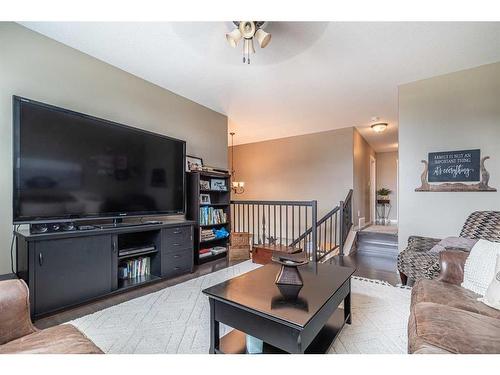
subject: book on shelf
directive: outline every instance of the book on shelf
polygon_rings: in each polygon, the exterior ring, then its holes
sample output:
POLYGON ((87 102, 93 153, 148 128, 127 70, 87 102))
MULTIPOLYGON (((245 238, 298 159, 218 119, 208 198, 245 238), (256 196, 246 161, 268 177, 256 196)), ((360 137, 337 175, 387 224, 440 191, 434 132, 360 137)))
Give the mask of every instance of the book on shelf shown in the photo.
POLYGON ((205 253, 200 253, 199 256, 200 260, 201 259, 208 257, 212 255, 212 253, 213 252, 209 251, 205 253))
POLYGON ((211 249, 212 254, 215 255, 222 253, 227 252, 227 248, 222 246, 216 246, 211 249))
POLYGON ((209 256, 216 255, 226 252, 227 252, 227 247, 221 246, 215 246, 215 247, 200 249, 199 252, 199 258, 204 258, 209 256))
POLYGON ((139 257, 141 258, 132 259, 125 261, 121 262, 119 268, 119 277, 122 279, 129 279, 149 275, 150 273, 150 257, 139 257))
POLYGON ((211 229, 204 229, 200 231, 200 240, 203 241, 208 241, 216 238, 216 236, 213 230, 211 229))
POLYGON ((227 215, 223 209, 218 209, 211 207, 200 207, 200 225, 204 225, 223 224, 227 222, 227 215))

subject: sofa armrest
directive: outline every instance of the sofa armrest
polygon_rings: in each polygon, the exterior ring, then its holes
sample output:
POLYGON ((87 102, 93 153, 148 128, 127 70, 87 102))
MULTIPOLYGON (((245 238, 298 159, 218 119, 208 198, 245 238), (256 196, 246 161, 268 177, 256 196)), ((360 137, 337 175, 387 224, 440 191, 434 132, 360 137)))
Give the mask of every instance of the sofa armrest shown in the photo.
POLYGON ((468 252, 460 251, 451 251, 447 250, 440 253, 439 259, 441 272, 437 280, 457 285, 459 285, 463 282, 465 262, 469 254, 468 252))
POLYGON ((0 282, 0 345, 4 344, 8 342, 27 335, 37 331, 33 325, 30 318, 29 299, 29 293, 26 284, 21 280, 6 280, 0 282))

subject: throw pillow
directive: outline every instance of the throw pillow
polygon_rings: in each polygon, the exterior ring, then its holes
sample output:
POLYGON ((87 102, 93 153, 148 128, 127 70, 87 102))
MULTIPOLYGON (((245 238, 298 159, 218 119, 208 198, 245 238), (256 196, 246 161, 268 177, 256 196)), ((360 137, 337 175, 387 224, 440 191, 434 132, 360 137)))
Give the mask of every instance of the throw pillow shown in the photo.
POLYGON ((464 266, 464 279, 461 286, 474 292, 482 296, 484 296, 489 285, 495 274, 496 260, 499 253, 500 255, 500 243, 491 242, 486 240, 480 239, 472 248, 464 266))
POLYGON ((500 253, 497 257, 495 275, 488 288, 484 297, 477 299, 480 301, 493 308, 500 310, 500 253))
POLYGON ((475 244, 477 243, 478 239, 471 239, 463 237, 447 237, 441 240, 441 241, 431 248, 430 252, 434 253, 438 253, 443 251, 448 248, 452 248, 455 250, 470 251, 475 244))

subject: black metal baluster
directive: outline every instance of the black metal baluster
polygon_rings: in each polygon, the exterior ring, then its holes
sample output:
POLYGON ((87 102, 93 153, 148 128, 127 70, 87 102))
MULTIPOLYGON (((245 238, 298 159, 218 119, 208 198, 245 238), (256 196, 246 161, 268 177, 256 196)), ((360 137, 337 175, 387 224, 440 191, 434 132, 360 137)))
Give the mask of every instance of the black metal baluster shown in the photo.
POLYGON ((270 203, 267 207, 268 215, 268 220, 267 224, 268 224, 267 228, 268 234, 268 238, 272 237, 271 236, 271 207, 270 203))
POLYGON ((279 205, 279 212, 280 222, 279 226, 280 240, 280 245, 282 245, 282 210, 283 206, 281 205, 279 205))
POLYGON ((242 232, 246 231, 245 230, 245 208, 246 204, 243 204, 242 207, 242 232))
POLYGON ((274 232, 273 236, 275 240, 277 238, 276 235, 276 205, 274 205, 274 217, 273 215, 274 221, 273 219, 274 223, 274 232))
POLYGON ((331 216, 329 222, 330 220, 330 231, 329 236, 330 244, 329 248, 332 249, 335 247, 333 246, 332 245, 332 230, 333 216, 331 216))
MULTIPOLYGON (((308 247, 308 243, 309 243, 308 239, 309 235, 306 235, 304 241, 305 239, 305 246, 306 252, 309 258, 310 254, 309 253, 310 251, 310 249, 308 247)), ((305 206, 305 229, 307 232, 308 228, 308 219, 307 206, 305 206)))
MULTIPOLYGON (((259 241, 260 244, 261 242, 260 241, 260 204, 257 204, 257 228, 256 233, 257 231, 257 237, 259 241)), ((263 245, 265 243, 263 242, 262 242, 263 245)))
MULTIPOLYGON (((299 206, 298 209, 298 227, 299 239, 300 237, 300 233, 302 233, 301 226, 301 206, 299 206)), ((301 247, 300 241, 299 242, 298 244, 300 249, 301 248, 304 250, 305 250, 304 247, 301 247)))
POLYGON ((326 221, 322 224, 324 227, 324 247, 325 255, 327 251, 328 253, 329 247, 327 245, 327 223, 326 221))
POLYGON ((255 244, 258 242, 255 242, 255 206, 256 205, 252 204, 252 235, 253 243, 255 244))
POLYGON ((247 233, 250 233, 250 207, 251 206, 247 205, 247 233))
POLYGON ((285 205, 285 239, 285 245, 288 245, 288 240, 289 232, 288 234, 289 229, 288 224, 288 212, 289 208, 288 205, 285 205))
POLYGON ((338 242, 338 210, 335 215, 335 246, 337 246, 338 242))

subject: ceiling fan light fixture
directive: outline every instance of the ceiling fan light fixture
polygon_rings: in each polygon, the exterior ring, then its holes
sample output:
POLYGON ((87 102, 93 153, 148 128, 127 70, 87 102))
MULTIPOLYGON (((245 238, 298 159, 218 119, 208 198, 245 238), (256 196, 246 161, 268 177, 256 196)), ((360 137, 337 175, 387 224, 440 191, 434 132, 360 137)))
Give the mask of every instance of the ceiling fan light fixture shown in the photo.
POLYGON ((265 26, 266 22, 262 21, 233 21, 233 23, 236 28, 232 31, 226 34, 226 38, 231 47, 235 48, 241 39, 244 38, 243 49, 243 63, 250 64, 250 55, 255 53, 254 42, 255 38, 261 48, 265 48, 271 41, 271 34, 266 32, 261 28, 265 26))
POLYGON ((226 33, 226 38, 231 47, 236 48, 236 47, 243 36, 241 33, 239 29, 234 29, 234 30, 228 33, 226 33))
POLYGON ((271 34, 266 32, 262 29, 259 28, 256 32, 255 34, 255 38, 256 38, 261 48, 264 48, 270 43, 271 39, 271 34))
POLYGON ((256 27, 255 22, 251 21, 240 21, 239 24, 238 28, 243 37, 247 39, 253 38, 257 28, 256 27))
POLYGON ((379 133, 380 133, 386 130, 388 126, 388 124, 386 123, 382 123, 376 123, 371 125, 371 128, 374 132, 379 133))

